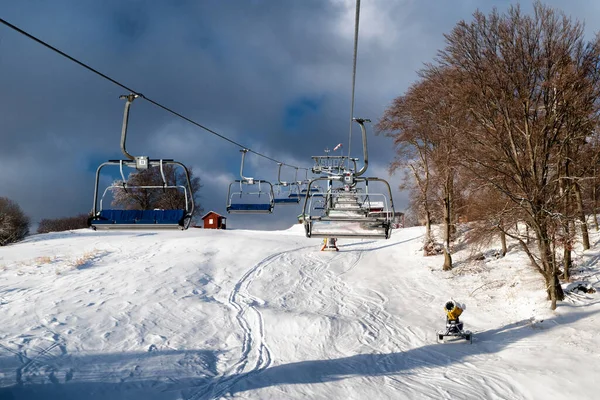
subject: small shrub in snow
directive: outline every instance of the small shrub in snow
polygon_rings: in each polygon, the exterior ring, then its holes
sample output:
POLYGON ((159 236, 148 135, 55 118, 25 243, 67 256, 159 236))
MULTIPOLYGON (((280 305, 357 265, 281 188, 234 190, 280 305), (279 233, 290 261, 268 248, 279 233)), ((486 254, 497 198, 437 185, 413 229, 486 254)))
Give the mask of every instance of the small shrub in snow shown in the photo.
POLYGON ((39 266, 51 263, 54 260, 48 256, 44 256, 40 257, 37 257, 35 260, 36 264, 39 266))
POLYGON ((71 264, 71 265, 74 269, 78 269, 83 267, 84 266, 90 261, 94 259, 98 253, 98 250, 94 250, 92 251, 88 251, 86 252, 81 256, 75 259, 71 264))
POLYGON ((9 199, 4 197, 0 197, 0 246, 2 246, 22 240, 29 232, 29 219, 22 211, 18 204, 9 199))
POLYGON ((422 249, 423 251, 424 256, 430 256, 443 254, 443 245, 439 243, 437 243, 432 240, 425 243, 422 249))

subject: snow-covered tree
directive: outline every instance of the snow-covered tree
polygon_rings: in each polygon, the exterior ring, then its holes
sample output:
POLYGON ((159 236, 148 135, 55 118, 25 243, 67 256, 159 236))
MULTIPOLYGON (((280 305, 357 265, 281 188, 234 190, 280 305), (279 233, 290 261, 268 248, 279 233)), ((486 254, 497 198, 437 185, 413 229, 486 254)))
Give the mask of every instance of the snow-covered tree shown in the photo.
POLYGON ((22 240, 29 232, 29 226, 30 220, 24 213, 18 204, 8 198, 0 197, 0 246, 2 246, 22 240))

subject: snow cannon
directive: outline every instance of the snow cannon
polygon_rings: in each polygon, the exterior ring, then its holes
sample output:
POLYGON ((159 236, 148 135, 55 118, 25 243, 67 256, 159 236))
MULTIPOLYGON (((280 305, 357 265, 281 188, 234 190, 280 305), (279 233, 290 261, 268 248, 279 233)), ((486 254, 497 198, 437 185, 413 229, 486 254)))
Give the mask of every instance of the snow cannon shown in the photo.
POLYGON ((444 310, 446 313, 446 329, 443 331, 437 331, 437 337, 438 341, 443 342, 446 337, 453 337, 462 338, 472 343, 472 333, 467 330, 463 330, 463 322, 461 322, 459 318, 467 307, 465 305, 454 301, 453 299, 445 303, 444 310))
POLYGON ((449 301, 445 303, 445 310, 447 314, 447 318, 449 321, 453 321, 458 320, 459 317, 462 313, 464 309, 463 307, 452 300, 449 301))

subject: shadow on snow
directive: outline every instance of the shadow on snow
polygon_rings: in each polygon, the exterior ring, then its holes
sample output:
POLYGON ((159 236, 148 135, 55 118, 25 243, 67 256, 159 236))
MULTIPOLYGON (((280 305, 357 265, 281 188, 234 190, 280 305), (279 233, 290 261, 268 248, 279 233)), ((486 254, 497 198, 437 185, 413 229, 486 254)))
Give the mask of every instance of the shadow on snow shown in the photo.
MULTIPOLYGON (((142 353, 122 353, 80 356, 69 354, 57 360, 50 359, 45 362, 47 367, 56 370, 44 379, 42 376, 22 378, 13 386, 0 388, 0 400, 33 399, 145 399, 176 399, 180 398, 209 399, 228 393, 232 394, 281 385, 326 383, 354 377, 395 375, 399 380, 403 374, 418 374, 421 368, 431 369, 447 367, 464 362, 471 356, 496 353, 522 340, 593 315, 596 311, 570 313, 533 324, 529 319, 498 328, 477 333, 472 344, 431 344, 401 352, 385 354, 360 354, 336 359, 304 361, 275 366, 242 374, 217 376, 218 353, 209 351, 179 351, 171 350, 142 353), (72 380, 58 379, 70 375, 72 380)), ((3 351, 4 355, 0 360, 0 369, 5 381, 12 374, 22 373, 27 367, 27 360, 3 351)))
POLYGON ((473 344, 432 344, 402 352, 385 354, 361 354, 338 359, 305 361, 270 367, 259 373, 249 373, 247 377, 241 379, 230 389, 230 393, 242 392, 270 386, 297 384, 306 384, 330 382, 357 376, 375 376, 398 375, 405 373, 413 373, 413 369, 446 367, 463 362, 470 356, 496 353, 511 345, 534 335, 559 327, 564 326, 597 313, 597 311, 589 311, 569 314, 548 319, 534 325, 528 319, 506 325, 500 328, 475 333, 473 344))

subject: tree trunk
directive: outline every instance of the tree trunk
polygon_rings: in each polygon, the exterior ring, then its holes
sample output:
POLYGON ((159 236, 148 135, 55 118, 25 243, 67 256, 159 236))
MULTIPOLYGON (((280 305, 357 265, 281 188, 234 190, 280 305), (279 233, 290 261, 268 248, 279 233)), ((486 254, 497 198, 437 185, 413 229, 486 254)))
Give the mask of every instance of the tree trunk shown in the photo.
POLYGON ((537 221, 536 232, 540 257, 542 272, 545 279, 547 295, 549 300, 551 300, 551 308, 552 310, 556 309, 557 301, 564 300, 564 293, 560 284, 556 267, 556 263, 552 262, 551 240, 548 234, 548 226, 542 221, 537 221))
POLYGON ((578 218, 581 224, 581 229, 583 249, 586 250, 590 249, 590 243, 587 224, 583 207, 581 192, 580 188, 578 183, 575 183, 574 186, 578 218))
POLYGON ((446 178, 445 184, 443 188, 444 192, 443 204, 444 208, 444 234, 445 248, 449 251, 450 247, 450 243, 452 235, 451 206, 451 183, 452 179, 449 173, 447 173, 446 178))
POLYGON ((430 212, 428 208, 426 208, 425 211, 425 225, 426 229, 425 236, 425 243, 429 243, 432 239, 431 234, 431 217, 430 212))
POLYGON ((542 258, 542 263, 545 273, 544 273, 548 298, 551 302, 551 309, 555 310, 557 305, 557 301, 564 299, 564 293, 561 286, 556 269, 556 264, 552 262, 549 256, 549 247, 547 241, 542 239, 540 242, 540 249, 543 255, 542 258))
MULTIPOLYGON (((597 215, 597 188, 595 178, 592 183, 592 193, 593 207, 594 225, 597 233, 600 229, 598 222, 597 215)), ((593 173, 594 179, 596 176, 596 169, 594 166, 594 175, 593 173)))
POLYGON ((447 249, 450 249, 451 233, 451 228, 450 213, 449 215, 450 210, 450 206, 448 197, 447 196, 444 200, 444 244, 447 249))
POLYGON ((452 268, 452 258, 450 254, 449 250, 445 245, 443 249, 444 259, 443 270, 446 271, 451 270, 452 268))
POLYGON ((503 257, 506 255, 507 251, 506 235, 504 231, 505 230, 499 229, 500 234, 500 238, 502 247, 500 256, 503 257))
POLYGON ((453 194, 454 192, 454 178, 451 170, 450 169, 447 188, 448 208, 448 219, 450 227, 449 230, 449 238, 454 239, 457 231, 456 226, 456 219, 453 194))
POLYGON ((551 302, 551 309, 555 310, 557 306, 557 301, 561 301, 564 300, 564 293, 561 286, 557 275, 555 274, 553 275, 546 275, 545 278, 547 289, 548 298, 551 302))
POLYGON ((570 245, 566 244, 565 244, 564 248, 563 259, 563 279, 567 281, 570 279, 570 269, 572 265, 572 254, 570 245))
POLYGON ((448 174, 446 177, 446 183, 444 186, 444 253, 444 261, 443 270, 447 271, 452 269, 452 259, 450 253, 451 227, 451 207, 450 184, 450 177, 448 174))
MULTIPOLYGON (((571 185, 571 187, 567 187, 565 180, 561 180, 560 187, 561 194, 563 195, 563 217, 561 221, 562 228, 563 264, 563 278, 568 279, 572 259, 571 254, 572 242, 573 240, 572 235, 575 231, 571 229, 569 218, 571 218, 571 211, 572 209, 571 204, 572 198, 570 194, 571 190, 575 185, 571 185)), ((569 168, 569 164, 568 160, 565 164, 565 176, 568 176, 569 168)), ((556 260, 554 260, 554 265, 556 265, 556 260)))

